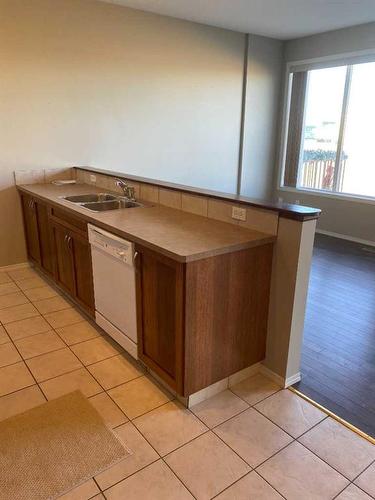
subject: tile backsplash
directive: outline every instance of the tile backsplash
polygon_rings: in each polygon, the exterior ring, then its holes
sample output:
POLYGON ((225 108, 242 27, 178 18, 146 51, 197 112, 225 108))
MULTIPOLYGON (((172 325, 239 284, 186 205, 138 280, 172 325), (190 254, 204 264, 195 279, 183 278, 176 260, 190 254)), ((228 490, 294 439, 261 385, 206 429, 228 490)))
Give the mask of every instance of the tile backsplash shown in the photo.
MULTIPOLYGON (((246 221, 239 221, 232 218, 232 208, 240 206, 234 202, 223 201, 201 195, 191 194, 177 190, 139 182, 127 181, 130 186, 134 187, 136 198, 142 200, 210 218, 271 234, 277 235, 278 227, 278 212, 252 207, 246 207, 246 221)), ((92 185, 109 191, 121 193, 123 191, 116 184, 116 178, 112 176, 71 168, 58 169, 22 170, 14 172, 16 184, 25 184, 48 183, 57 179, 62 180, 75 179, 80 183, 92 185)))
POLYGON ((27 170, 19 170, 14 172, 15 183, 16 185, 29 184, 51 183, 54 180, 69 180, 75 178, 75 168, 58 168, 56 169, 49 169, 27 170))
MULTIPOLYGON (((237 225, 250 229, 261 231, 270 234, 277 235, 278 227, 278 213, 273 211, 251 207, 246 207, 246 221, 239 221, 232 218, 232 207, 239 206, 235 203, 227 202, 200 195, 191 194, 173 189, 165 188, 139 182, 127 181, 129 185, 135 188, 136 197, 142 200, 161 205, 167 206, 172 208, 237 225)), ((122 192, 115 184, 116 180, 115 177, 77 169, 76 173, 76 177, 78 181, 113 191, 122 192), (95 177, 95 183, 90 179, 93 174, 95 177)))

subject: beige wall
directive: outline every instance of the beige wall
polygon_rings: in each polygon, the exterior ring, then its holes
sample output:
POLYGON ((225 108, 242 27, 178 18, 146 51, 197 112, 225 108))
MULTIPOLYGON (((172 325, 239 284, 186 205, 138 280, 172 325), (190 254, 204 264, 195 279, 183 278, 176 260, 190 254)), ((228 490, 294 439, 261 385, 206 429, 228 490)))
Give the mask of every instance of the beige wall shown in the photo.
POLYGON ((311 264, 313 244, 316 224, 316 220, 307 221, 303 223, 280 217, 279 222, 277 240, 274 247, 273 266, 268 324, 267 346, 265 366, 284 380, 286 385, 297 382, 299 378, 300 360, 307 294, 311 264))
POLYGON ((283 54, 284 42, 255 35, 249 35, 248 81, 246 105, 243 166, 241 190, 242 195, 255 198, 269 198, 272 194, 275 169, 275 158, 277 149, 277 134, 281 92, 281 80, 283 68, 283 54))
POLYGON ((230 192, 235 192, 238 159, 244 44, 244 35, 229 31, 144 13, 114 5, 87 0, 0 0, 0 194, 0 266, 17 263, 25 260, 20 213, 12 176, 14 170, 64 167, 73 164, 88 165, 230 192))
POLYGON ((343 200, 321 196, 312 195, 300 192, 293 192, 279 191, 278 195, 282 197, 285 202, 294 203, 297 199, 301 205, 305 205, 319 208, 323 211, 318 221, 317 229, 346 236, 352 238, 356 238, 371 242, 375 242, 375 203, 343 200))

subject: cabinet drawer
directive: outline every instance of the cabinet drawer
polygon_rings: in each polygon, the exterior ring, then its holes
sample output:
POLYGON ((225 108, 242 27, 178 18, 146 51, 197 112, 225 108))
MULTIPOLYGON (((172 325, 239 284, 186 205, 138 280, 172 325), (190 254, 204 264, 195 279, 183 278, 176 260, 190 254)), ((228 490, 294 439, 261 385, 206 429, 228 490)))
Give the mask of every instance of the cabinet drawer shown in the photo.
POLYGON ((81 233, 87 237, 87 224, 85 220, 78 218, 63 210, 52 206, 51 211, 51 218, 56 222, 68 228, 73 229, 78 229, 81 233))

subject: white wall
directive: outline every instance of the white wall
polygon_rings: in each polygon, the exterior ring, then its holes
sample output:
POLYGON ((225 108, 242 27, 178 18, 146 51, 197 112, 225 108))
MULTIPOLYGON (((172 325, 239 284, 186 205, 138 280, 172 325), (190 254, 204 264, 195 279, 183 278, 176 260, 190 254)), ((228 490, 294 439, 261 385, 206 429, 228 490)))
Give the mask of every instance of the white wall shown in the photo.
MULTIPOLYGON (((293 203, 297 200, 302 204, 323 209, 317 228, 323 230, 369 241, 375 241, 375 204, 357 201, 350 201, 343 199, 337 199, 300 192, 287 192, 276 189, 276 196, 282 197, 285 201, 293 203)), ((287 42, 285 46, 285 58, 287 62, 348 53, 375 49, 375 22, 363 25, 334 31, 294 40, 287 42)))
POLYGON ((13 184, 12 171, 19 169, 55 168, 72 165, 87 165, 235 193, 237 173, 245 35, 239 33, 141 12, 114 5, 88 0, 0 0, 0 266, 26 260, 17 195, 13 184))
POLYGON ((283 42, 268 38, 254 35, 249 36, 248 80, 246 104, 243 166, 241 190, 242 195, 255 198, 269 198, 273 190, 273 180, 275 172, 275 156, 277 149, 277 136, 279 112, 281 95, 281 81, 283 65, 283 42))

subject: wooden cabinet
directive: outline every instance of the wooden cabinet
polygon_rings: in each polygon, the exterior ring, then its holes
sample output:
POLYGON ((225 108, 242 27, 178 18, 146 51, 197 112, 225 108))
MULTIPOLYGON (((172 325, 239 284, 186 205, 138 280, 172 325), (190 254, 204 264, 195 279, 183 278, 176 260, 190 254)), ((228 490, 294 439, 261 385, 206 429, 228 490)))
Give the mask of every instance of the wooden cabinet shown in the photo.
POLYGON ((73 257, 74 273, 74 281, 75 285, 74 296, 78 303, 88 310, 91 315, 94 315, 95 306, 92 269, 91 248, 88 239, 75 232, 71 232, 69 240, 73 257))
POLYGON ((69 241, 71 237, 69 230, 58 223, 52 222, 51 224, 53 236, 54 251, 55 259, 55 279, 58 285, 71 295, 74 295, 75 290, 74 275, 74 265, 71 240, 69 241))
POLYGON ((21 198, 24 221, 25 234, 27 251, 29 259, 33 262, 37 264, 41 264, 41 260, 39 240, 39 235, 37 215, 35 203, 35 200, 30 196, 23 194, 21 198))
MULTIPOLYGON (((273 245, 268 244, 186 263, 179 262, 136 244, 135 266, 136 270, 138 347, 139 358, 181 396, 188 396, 208 386, 264 359, 265 354, 273 245)), ((45 272, 49 273, 60 287, 90 314, 94 315, 94 293, 92 272, 91 249, 88 239, 86 219, 73 212, 22 193, 22 202, 28 253, 30 259, 45 272)))
POLYGON ((24 218, 26 242, 28 255, 29 259, 48 274, 52 276, 54 271, 51 232, 49 222, 48 209, 48 205, 41 201, 30 196, 22 194, 22 206, 24 218))
POLYGON ((34 208, 36 215, 38 227, 39 244, 40 258, 40 264, 44 271, 48 274, 52 276, 54 272, 54 268, 53 247, 51 229, 49 222, 49 210, 48 205, 43 202, 38 200, 34 200, 34 208))
POLYGON ((55 281, 78 302, 83 307, 92 315, 94 315, 94 296, 92 270, 91 255, 91 249, 87 237, 53 220, 51 223, 53 237, 55 261, 55 281))
POLYGON ((269 295, 272 260, 272 244, 262 246, 182 264, 138 246, 137 268, 138 352, 139 358, 181 395, 188 396, 236 372, 264 359, 265 355, 269 295))
POLYGON ((38 198, 22 193, 21 197, 28 257, 35 265, 54 279, 56 283, 90 314, 94 316, 94 295, 91 258, 91 250, 87 235, 87 224, 83 219, 72 216, 64 210, 57 209, 38 198))
POLYGON ((137 281, 137 309, 138 339, 139 343, 138 354, 142 361, 159 375, 174 389, 181 393, 183 389, 182 384, 182 376, 183 360, 182 356, 183 320, 184 265, 154 252, 144 249, 139 249, 136 259, 137 281))

